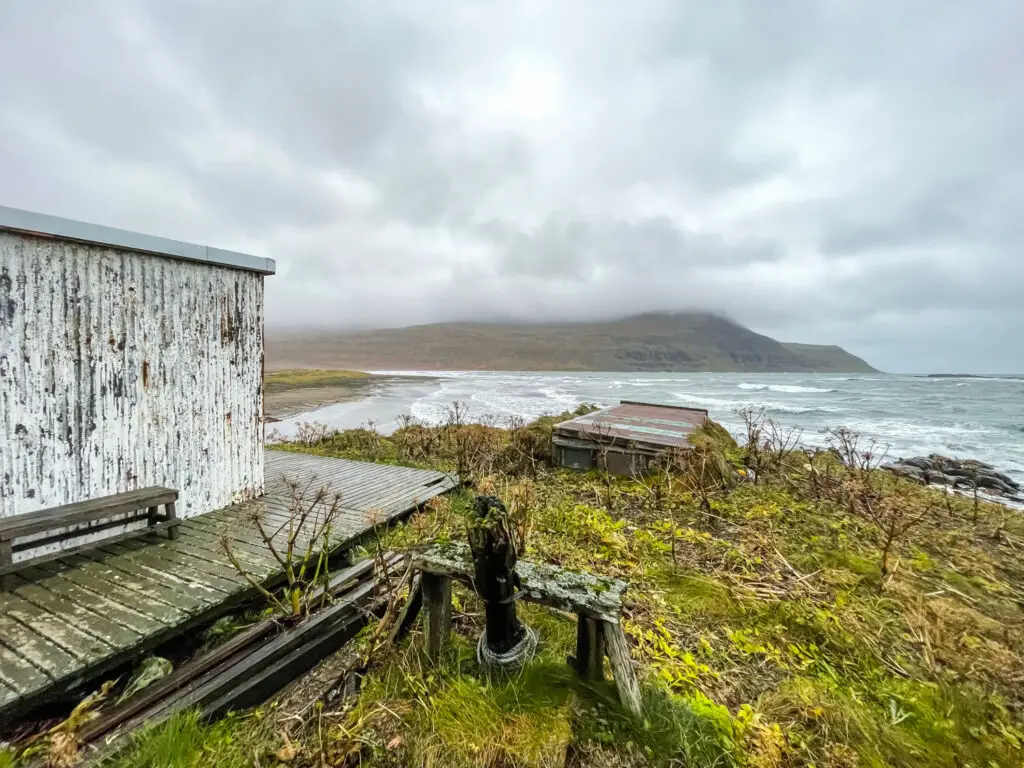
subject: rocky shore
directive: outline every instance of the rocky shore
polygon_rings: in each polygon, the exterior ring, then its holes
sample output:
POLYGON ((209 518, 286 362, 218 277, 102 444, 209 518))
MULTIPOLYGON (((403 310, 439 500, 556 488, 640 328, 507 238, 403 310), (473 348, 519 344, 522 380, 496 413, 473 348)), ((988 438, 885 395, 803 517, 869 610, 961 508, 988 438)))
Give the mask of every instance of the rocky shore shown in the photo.
POLYGON ((911 479, 922 484, 941 486, 970 496, 976 488, 980 493, 998 500, 1007 500, 1019 504, 1024 504, 1024 495, 1020 484, 991 465, 977 460, 967 459, 962 460, 934 454, 927 457, 916 457, 901 459, 882 467, 896 475, 911 479))

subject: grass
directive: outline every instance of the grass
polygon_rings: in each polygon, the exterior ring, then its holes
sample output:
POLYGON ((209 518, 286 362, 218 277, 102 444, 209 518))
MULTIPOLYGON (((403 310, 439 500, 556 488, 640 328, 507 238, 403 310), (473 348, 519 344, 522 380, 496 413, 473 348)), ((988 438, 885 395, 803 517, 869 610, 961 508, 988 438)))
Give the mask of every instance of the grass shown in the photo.
MULTIPOLYGON (((509 766, 833 766, 988 768, 1024 764, 1024 522, 988 504, 974 523, 971 503, 874 472, 856 473, 825 455, 826 473, 816 475, 803 452, 780 457, 753 482, 727 477, 698 492, 678 477, 659 475, 640 481, 604 477, 543 468, 545 429, 495 430, 473 427, 469 449, 476 492, 518 499, 516 517, 528 529, 526 557, 629 580, 623 625, 642 679, 646 718, 638 723, 620 708, 611 685, 583 686, 564 663, 576 640, 573 617, 520 603, 520 616, 541 635, 539 655, 516 676, 494 680, 478 670, 473 650, 483 624, 483 609, 473 594, 456 588, 453 641, 439 664, 425 664, 418 632, 374 661, 355 705, 294 727, 291 765, 504 767, 509 766), (870 520, 852 512, 866 482, 877 500, 929 511, 920 523, 895 542, 883 575, 881 530, 870 520)), ((412 426, 387 438, 365 431, 328 435, 301 450, 448 469, 466 461, 467 440, 453 429, 412 426)), ((284 744, 279 733, 247 738, 253 717, 204 727, 187 721, 174 736, 144 735, 131 765, 183 766, 214 749, 230 767, 243 740, 273 757, 284 744), (154 762, 164 749, 176 761, 154 762)), ((432 541, 464 538, 471 494, 435 498, 425 511, 386 534, 385 546, 402 549, 432 541)), ((702 445, 735 469, 746 465, 746 450, 709 431, 702 445)))
POLYGON ((251 768, 267 751, 266 735, 259 732, 254 717, 231 717, 210 725, 202 723, 197 713, 190 711, 178 714, 159 726, 145 729, 134 736, 129 747, 116 757, 103 763, 105 768, 251 768))
POLYGON ((343 370, 301 369, 290 369, 267 373, 264 378, 264 391, 269 394, 295 389, 319 387, 347 386, 364 379, 371 378, 372 374, 359 371, 343 370))

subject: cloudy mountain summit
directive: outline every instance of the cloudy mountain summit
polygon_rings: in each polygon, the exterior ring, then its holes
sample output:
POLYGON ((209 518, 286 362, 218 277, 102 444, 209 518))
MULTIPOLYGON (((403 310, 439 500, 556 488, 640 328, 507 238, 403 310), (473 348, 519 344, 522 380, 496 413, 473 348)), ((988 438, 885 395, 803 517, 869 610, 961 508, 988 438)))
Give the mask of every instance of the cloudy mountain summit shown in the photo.
POLYGON ((1024 371, 1024 260, 1019 255, 1024 236, 1024 48, 1019 43, 1024 7, 1018 0, 797 1, 447 2, 300 3, 179 0, 11 0, 0 7, 0 204, 251 252, 277 259, 280 273, 267 282, 269 330, 386 327, 453 321, 576 323, 671 309, 723 313, 762 334, 789 341, 838 345, 886 370, 1024 371))

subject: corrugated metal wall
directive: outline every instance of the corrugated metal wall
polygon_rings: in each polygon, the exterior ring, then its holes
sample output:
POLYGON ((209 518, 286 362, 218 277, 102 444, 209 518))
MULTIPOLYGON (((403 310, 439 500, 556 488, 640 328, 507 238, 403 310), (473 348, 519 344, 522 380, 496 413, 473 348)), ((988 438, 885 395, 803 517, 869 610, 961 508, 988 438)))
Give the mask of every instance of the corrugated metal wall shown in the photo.
POLYGON ((263 493, 262 411, 263 277, 258 273, 0 230, 0 517, 152 485, 164 485, 180 490, 179 515, 194 515, 263 493))

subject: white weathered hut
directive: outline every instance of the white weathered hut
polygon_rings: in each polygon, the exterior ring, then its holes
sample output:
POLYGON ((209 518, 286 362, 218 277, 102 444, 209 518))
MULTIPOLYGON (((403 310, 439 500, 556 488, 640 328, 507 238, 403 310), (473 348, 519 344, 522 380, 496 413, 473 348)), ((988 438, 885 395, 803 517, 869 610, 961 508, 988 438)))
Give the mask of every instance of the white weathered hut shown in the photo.
POLYGON ((0 207, 0 516, 8 516, 150 486, 165 486, 179 490, 178 515, 186 518, 264 493, 262 394, 264 342, 264 276, 275 273, 272 260, 8 208, 0 207))

